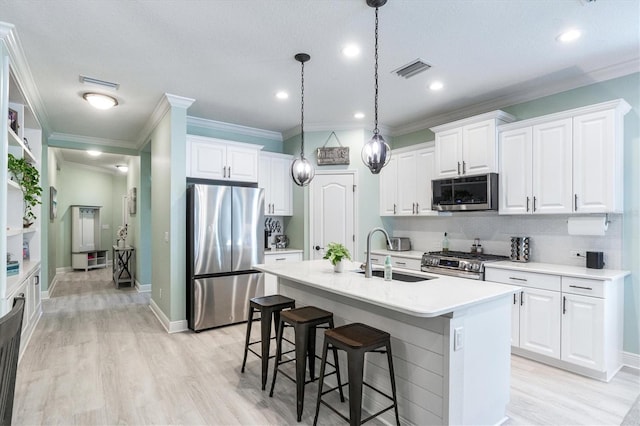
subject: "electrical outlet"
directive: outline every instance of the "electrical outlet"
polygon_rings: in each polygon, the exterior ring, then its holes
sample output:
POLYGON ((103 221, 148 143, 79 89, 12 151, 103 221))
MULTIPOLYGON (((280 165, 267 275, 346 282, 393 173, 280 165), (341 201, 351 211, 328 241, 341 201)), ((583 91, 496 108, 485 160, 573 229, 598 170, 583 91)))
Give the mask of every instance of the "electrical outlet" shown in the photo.
POLYGON ((169 242, 169 232, 165 232, 164 235, 164 240, 165 242, 169 242))
POLYGON ((586 252, 585 250, 573 249, 571 251, 570 249, 569 256, 572 258, 579 258, 586 259, 586 252))
POLYGON ((463 333, 464 328, 462 327, 458 327, 454 329, 454 351, 458 351, 462 349, 464 345, 464 331, 463 333))
POLYGON ((162 299, 162 289, 163 288, 159 289, 159 298, 162 299))

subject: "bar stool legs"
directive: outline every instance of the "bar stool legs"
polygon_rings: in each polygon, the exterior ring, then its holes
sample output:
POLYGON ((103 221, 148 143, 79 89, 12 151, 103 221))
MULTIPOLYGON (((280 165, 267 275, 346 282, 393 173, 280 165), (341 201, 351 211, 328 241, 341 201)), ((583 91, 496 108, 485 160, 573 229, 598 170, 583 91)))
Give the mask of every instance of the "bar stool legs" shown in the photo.
POLYGON ((396 425, 400 425, 396 393, 395 379, 389 334, 360 323, 356 323, 325 331, 325 336, 321 366, 315 416, 313 425, 317 424, 321 404, 325 405, 352 425, 359 425, 393 408, 395 412, 396 425), (365 356, 366 352, 386 352, 389 367, 392 395, 388 395, 364 382, 363 375, 365 356), (344 350, 347 354, 349 382, 342 385, 338 382, 338 387, 323 391, 323 383, 327 353, 329 348, 344 350), (362 397, 363 385, 373 390, 391 400, 393 404, 374 414, 362 420, 362 397), (322 396, 348 384, 349 388, 349 418, 347 418, 326 402, 322 400, 322 396))
MULTIPOLYGON (((280 365, 291 361, 295 361, 295 379, 282 372, 287 377, 296 381, 296 407, 297 421, 300 422, 302 417, 305 391, 305 385, 316 380, 314 368, 316 355, 315 350, 316 327, 326 323, 330 329, 334 326, 332 314, 314 307, 305 307, 283 312, 278 325, 276 341, 276 360, 269 397, 273 396, 276 380, 280 365), (285 323, 292 326, 295 334, 295 360, 288 360, 281 362, 283 333, 285 323), (306 372, 308 366, 311 380, 306 381, 306 372)), ((338 378, 338 383, 341 383, 337 361, 337 352, 334 348, 335 372, 338 378)), ((341 401, 345 400, 340 386, 341 401)))
POLYGON ((244 374, 248 352, 250 351, 261 358, 261 368, 262 390, 266 389, 270 344, 271 339, 272 318, 278 325, 280 318, 280 312, 284 309, 295 307, 295 300, 281 295, 272 295, 250 299, 243 361, 241 370, 244 374), (259 354, 253 351, 250 346, 259 342, 250 342, 251 331, 254 313, 256 311, 260 311, 261 315, 260 319, 261 323, 261 353, 259 354))

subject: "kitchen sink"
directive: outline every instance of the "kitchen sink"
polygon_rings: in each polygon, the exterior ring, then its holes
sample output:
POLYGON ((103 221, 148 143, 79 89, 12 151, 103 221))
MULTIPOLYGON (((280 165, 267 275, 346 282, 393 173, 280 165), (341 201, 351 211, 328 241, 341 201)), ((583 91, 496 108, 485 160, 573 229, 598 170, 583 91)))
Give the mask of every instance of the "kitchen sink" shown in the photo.
MULTIPOLYGON (((392 272, 392 280, 407 282, 419 282, 428 280, 433 279, 433 277, 429 277, 413 275, 405 274, 404 273, 392 272)), ((372 276, 384 278, 384 270, 372 270, 372 276)), ((358 271, 359 274, 364 274, 364 271, 358 271)))

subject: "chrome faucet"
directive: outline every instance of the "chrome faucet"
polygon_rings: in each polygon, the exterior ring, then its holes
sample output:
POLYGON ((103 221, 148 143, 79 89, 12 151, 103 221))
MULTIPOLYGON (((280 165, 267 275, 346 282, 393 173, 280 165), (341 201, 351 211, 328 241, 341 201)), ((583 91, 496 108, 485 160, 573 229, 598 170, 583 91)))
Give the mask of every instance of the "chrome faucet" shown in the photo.
POLYGON ((371 237, 374 232, 378 231, 382 232, 385 236, 387 240, 388 246, 390 247, 392 246, 389 235, 386 230, 380 227, 376 227, 371 230, 368 234, 367 239, 367 249, 365 267, 365 278, 369 278, 372 276, 371 255, 371 237))

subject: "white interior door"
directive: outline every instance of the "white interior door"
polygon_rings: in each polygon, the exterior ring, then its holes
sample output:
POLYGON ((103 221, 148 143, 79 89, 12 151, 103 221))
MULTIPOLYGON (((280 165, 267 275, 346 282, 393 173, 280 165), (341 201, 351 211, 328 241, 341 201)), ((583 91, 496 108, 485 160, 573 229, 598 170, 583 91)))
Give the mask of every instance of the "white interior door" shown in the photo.
POLYGON ((326 174, 317 174, 310 184, 310 225, 311 259, 323 259, 325 245, 331 242, 341 243, 345 245, 355 260, 359 256, 355 252, 355 204, 354 190, 356 183, 355 173, 350 172, 346 173, 326 174))

